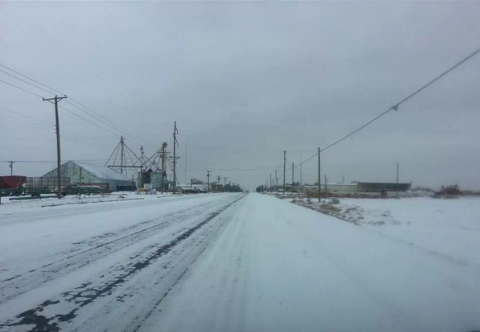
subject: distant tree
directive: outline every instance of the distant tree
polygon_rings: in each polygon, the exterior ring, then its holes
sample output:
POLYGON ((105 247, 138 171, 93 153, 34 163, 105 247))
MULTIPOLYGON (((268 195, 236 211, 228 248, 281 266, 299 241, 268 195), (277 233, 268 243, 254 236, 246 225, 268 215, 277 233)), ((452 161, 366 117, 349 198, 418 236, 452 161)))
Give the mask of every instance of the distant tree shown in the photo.
POLYGON ((243 191, 241 187, 237 184, 233 184, 231 185, 227 185, 229 186, 229 190, 227 191, 232 192, 241 192, 243 191))
POLYGON ((266 189, 267 188, 263 185, 262 185, 256 188, 257 193, 258 192, 264 192, 266 189))
POLYGON ((192 184, 204 184, 204 181, 198 179, 192 178, 191 181, 192 184))

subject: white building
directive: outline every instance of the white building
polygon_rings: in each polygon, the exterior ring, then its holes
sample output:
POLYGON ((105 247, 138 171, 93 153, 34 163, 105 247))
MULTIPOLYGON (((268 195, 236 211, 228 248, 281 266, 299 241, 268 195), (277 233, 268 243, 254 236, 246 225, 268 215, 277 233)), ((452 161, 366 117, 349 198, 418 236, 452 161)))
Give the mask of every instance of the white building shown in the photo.
MULTIPOLYGON (((130 188, 135 184, 128 177, 107 167, 89 164, 84 162, 68 161, 61 166, 61 177, 66 177, 70 178, 70 184, 86 183, 91 184, 108 184, 109 190, 129 190, 126 188, 130 188)), ((56 168, 42 176, 42 178, 51 177, 56 177, 58 173, 57 168, 56 168)))

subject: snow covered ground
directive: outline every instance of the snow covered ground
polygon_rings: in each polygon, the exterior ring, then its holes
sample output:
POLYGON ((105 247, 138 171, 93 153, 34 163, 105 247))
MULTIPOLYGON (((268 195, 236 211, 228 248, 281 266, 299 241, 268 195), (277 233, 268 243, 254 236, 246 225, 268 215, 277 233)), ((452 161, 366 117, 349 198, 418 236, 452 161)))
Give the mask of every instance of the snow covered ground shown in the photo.
MULTIPOLYGON (((461 265, 467 265, 475 267, 480 273, 480 211, 480 197, 464 197, 456 199, 439 199, 425 197, 421 198, 383 199, 339 199, 339 204, 324 204, 327 214, 331 208, 339 210, 332 213, 347 221, 363 226, 368 227, 370 231, 419 249, 434 255, 438 255, 456 262, 461 265)), ((310 208, 323 210, 316 199, 311 199, 309 203, 305 198, 296 203, 303 204, 310 208)), ((323 201, 331 202, 332 198, 323 201)))
MULTIPOLYGON (((46 195, 42 195, 42 198, 38 199, 15 200, 15 198, 27 198, 30 196, 10 196, 2 197, 1 203, 0 215, 7 212, 4 211, 16 211, 20 209, 26 209, 30 211, 34 208, 40 208, 48 206, 69 205, 94 203, 109 202, 123 200, 146 199, 164 198, 174 196, 170 193, 158 194, 154 195, 146 194, 138 194, 134 192, 115 192, 111 194, 93 195, 87 196, 83 195, 80 197, 73 195, 64 196, 60 202, 53 194, 46 195)), ((175 197, 181 196, 180 194, 175 197)))
POLYGON ((188 196, 61 206, 49 208, 12 208, 8 203, 0 207, 0 331, 349 331, 472 331, 480 329, 480 284, 478 203, 475 199, 445 201, 428 199, 394 200, 341 200, 340 205, 358 205, 367 221, 382 217, 387 222, 379 227, 365 221, 359 226, 267 195, 218 194, 188 196))

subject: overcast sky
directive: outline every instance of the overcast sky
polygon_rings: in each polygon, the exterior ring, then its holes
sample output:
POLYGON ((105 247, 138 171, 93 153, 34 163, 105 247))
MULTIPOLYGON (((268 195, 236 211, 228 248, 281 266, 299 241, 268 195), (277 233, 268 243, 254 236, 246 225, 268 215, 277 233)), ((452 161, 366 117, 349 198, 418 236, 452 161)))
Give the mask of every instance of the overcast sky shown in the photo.
MULTIPOLYGON (((179 126, 179 181, 184 183, 185 147, 188 143, 187 177, 205 179, 207 169, 249 189, 264 182, 275 169, 281 174, 283 150, 287 150, 288 164, 298 163, 381 113, 460 60, 480 47, 480 2, 94 2, 0 2, 0 63, 64 93, 138 136, 142 141, 126 134, 126 143, 138 154, 141 143, 149 156, 165 141, 172 147, 173 121, 179 126)), ((360 132, 322 154, 322 178, 325 173, 331 183, 346 180, 395 181, 396 163, 400 162, 400 180, 436 188, 443 184, 458 184, 463 188, 480 189, 480 59, 479 55, 421 93, 360 132)), ((0 160, 50 161, 46 163, 18 163, 14 165, 15 174, 39 177, 55 167, 56 153, 54 125, 54 105, 0 82, 0 160), (11 111, 37 119, 43 123, 19 116, 11 111)), ((91 160, 96 164, 104 163, 118 142, 121 133, 62 101, 61 106, 108 129, 111 133, 61 110, 62 159, 91 160)), ((303 166, 303 182, 316 182, 317 162, 314 158, 303 166)), ((53 96, 0 72, 0 79, 46 97, 53 96)), ((0 162, 0 175, 9 174, 8 163, 0 162)), ((301 172, 298 168, 294 177, 299 181, 301 172)))

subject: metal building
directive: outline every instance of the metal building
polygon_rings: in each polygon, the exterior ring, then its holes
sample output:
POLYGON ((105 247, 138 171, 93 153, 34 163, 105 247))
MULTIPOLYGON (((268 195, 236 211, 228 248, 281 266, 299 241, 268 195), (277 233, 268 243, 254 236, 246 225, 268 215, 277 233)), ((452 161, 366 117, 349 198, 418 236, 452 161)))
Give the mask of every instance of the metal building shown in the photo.
MULTIPOLYGON (((344 184, 331 183, 327 184, 327 193, 349 194, 357 193, 358 189, 357 185, 351 184, 344 184)), ((300 186, 299 191, 306 194, 316 194, 318 191, 318 185, 305 185, 301 187, 300 186)), ((325 191, 325 184, 321 183, 321 192, 324 193, 325 191)))
MULTIPOLYGON (((132 180, 125 175, 117 172, 109 168, 101 166, 89 164, 84 162, 68 161, 61 166, 61 176, 70 178, 70 183, 73 184, 85 183, 92 184, 108 184, 110 190, 123 190, 134 189, 135 186, 132 180)), ((57 168, 56 168, 42 176, 42 178, 49 178, 57 176, 57 168)))
POLYGON ((352 181, 352 185, 353 184, 358 186, 358 192, 375 192, 379 193, 384 192, 394 192, 398 190, 399 192, 403 192, 411 189, 411 183, 406 183, 386 182, 374 182, 356 181, 352 181))

